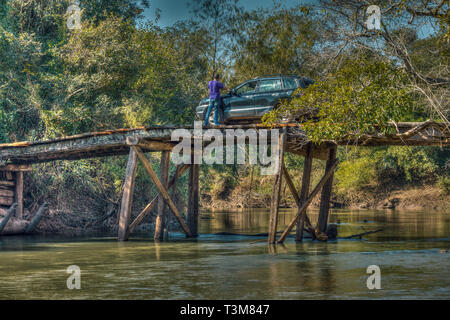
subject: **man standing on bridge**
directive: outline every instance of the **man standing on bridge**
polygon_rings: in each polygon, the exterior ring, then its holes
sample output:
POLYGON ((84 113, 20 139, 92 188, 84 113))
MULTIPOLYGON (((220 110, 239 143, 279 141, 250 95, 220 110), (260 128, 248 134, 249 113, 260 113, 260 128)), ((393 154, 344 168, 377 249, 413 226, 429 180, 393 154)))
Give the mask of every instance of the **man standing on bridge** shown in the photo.
POLYGON ((204 126, 207 126, 209 122, 209 118, 213 108, 215 109, 214 116, 214 124, 216 125, 220 125, 219 120, 219 110, 221 103, 221 99, 220 90, 223 89, 228 90, 220 81, 219 83, 220 75, 216 74, 213 81, 210 81, 208 85, 209 89, 210 97, 209 95, 210 101, 205 117, 204 122, 204 126))

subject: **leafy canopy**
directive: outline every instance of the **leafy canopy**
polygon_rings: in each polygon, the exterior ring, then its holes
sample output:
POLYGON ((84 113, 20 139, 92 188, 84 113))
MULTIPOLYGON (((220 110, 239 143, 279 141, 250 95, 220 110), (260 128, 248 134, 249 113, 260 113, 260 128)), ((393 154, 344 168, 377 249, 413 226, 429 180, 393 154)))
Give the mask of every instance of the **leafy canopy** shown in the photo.
POLYGON ((305 90, 299 89, 292 100, 283 102, 279 108, 266 115, 263 120, 266 124, 273 124, 288 115, 296 115, 302 113, 306 110, 315 110, 318 114, 314 117, 300 117, 299 121, 302 123, 311 141, 318 143, 324 140, 338 140, 345 139, 350 132, 360 136, 373 131, 374 126, 383 133, 391 132, 393 128, 389 124, 390 120, 397 121, 401 120, 403 115, 410 109, 410 96, 407 90, 401 87, 406 75, 403 71, 391 63, 383 60, 368 59, 366 55, 361 55, 354 58, 348 58, 338 70, 326 77, 323 81, 319 81, 305 90))

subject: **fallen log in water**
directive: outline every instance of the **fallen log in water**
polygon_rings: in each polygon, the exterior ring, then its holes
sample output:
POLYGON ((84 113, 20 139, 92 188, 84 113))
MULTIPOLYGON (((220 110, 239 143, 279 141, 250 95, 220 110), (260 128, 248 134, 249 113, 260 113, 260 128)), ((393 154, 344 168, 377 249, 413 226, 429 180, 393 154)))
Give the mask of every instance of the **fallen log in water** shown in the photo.
POLYGON ((25 230, 25 233, 28 234, 33 232, 39 223, 42 218, 44 213, 48 208, 48 203, 44 203, 38 210, 34 217, 33 218, 30 223, 25 230))
POLYGON ((44 214, 48 207, 48 203, 44 203, 38 210, 31 221, 31 222, 26 220, 20 219, 13 217, 13 214, 16 210, 17 204, 13 204, 8 211, 5 217, 1 220, 0 225, 0 235, 15 235, 28 234, 33 232, 41 220, 44 214))
POLYGON ((9 209, 7 212, 7 213, 3 219, 1 220, 0 225, 0 234, 1 234, 11 217, 15 212, 18 205, 17 203, 14 203, 9 209))

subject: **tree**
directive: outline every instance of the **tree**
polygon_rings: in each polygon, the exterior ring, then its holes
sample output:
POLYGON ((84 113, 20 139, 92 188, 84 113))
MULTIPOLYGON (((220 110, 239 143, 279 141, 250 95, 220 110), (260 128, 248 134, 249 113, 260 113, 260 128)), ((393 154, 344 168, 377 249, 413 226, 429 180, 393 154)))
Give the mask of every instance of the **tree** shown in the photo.
POLYGON ((360 1, 328 0, 321 0, 318 8, 327 22, 326 32, 334 39, 334 43, 340 47, 337 52, 343 52, 344 48, 355 47, 369 49, 378 55, 390 57, 404 67, 409 77, 409 81, 406 85, 409 90, 418 94, 424 101, 432 115, 436 115, 447 123, 449 114, 448 101, 448 95, 450 83, 449 72, 449 4, 447 0, 406 1, 388 0, 375 2, 381 9, 381 30, 369 30, 365 22, 367 18, 366 11, 369 4, 360 1), (412 56, 415 47, 412 42, 421 41, 416 39, 411 42, 410 34, 404 31, 413 28, 432 34, 436 41, 430 50, 437 59, 430 59, 435 66, 431 68, 427 67, 424 71, 412 56))
POLYGON ((233 35, 237 40, 232 52, 232 58, 234 62, 235 76, 243 80, 253 77, 270 74, 304 74, 313 75, 316 68, 313 62, 316 51, 315 46, 319 38, 317 30, 319 22, 314 19, 313 15, 307 7, 299 6, 289 9, 279 6, 268 9, 262 9, 243 13, 239 18, 235 27, 233 35))
POLYGON ((309 139, 314 142, 319 144, 325 140, 345 140, 349 134, 361 135, 373 132, 374 125, 381 133, 393 133, 389 121, 399 121, 410 109, 410 95, 407 90, 401 87, 406 78, 405 72, 386 59, 374 59, 370 53, 353 52, 336 70, 325 79, 317 82, 305 90, 299 89, 292 100, 284 102, 281 107, 264 116, 264 121, 269 124, 273 123, 287 115, 306 114, 305 118, 301 116, 299 120, 303 124, 309 139))
POLYGON ((191 2, 191 11, 195 16, 195 20, 198 25, 205 30, 205 37, 203 40, 209 44, 206 53, 210 66, 210 70, 211 79, 219 70, 223 70, 229 63, 228 54, 229 43, 233 40, 230 38, 231 28, 237 15, 238 17, 242 9, 239 6, 239 0, 200 0, 191 2))

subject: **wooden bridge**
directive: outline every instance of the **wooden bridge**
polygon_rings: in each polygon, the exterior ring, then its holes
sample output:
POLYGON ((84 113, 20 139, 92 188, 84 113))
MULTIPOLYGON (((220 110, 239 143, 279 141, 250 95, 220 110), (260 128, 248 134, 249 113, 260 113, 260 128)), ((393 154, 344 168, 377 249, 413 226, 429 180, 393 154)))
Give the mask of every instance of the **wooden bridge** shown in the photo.
MULTIPOLYGON (((124 181, 119 223, 119 240, 127 240, 130 232, 157 206, 157 214, 154 239, 163 239, 168 219, 165 212, 166 204, 188 237, 198 236, 199 190, 199 164, 188 164, 178 165, 175 174, 169 179, 170 152, 179 141, 172 141, 172 132, 177 129, 184 129, 192 136, 191 147, 194 151, 195 139, 200 139, 203 146, 209 142, 197 136, 193 126, 160 126, 144 128, 111 130, 103 132, 88 133, 45 141, 29 142, 20 142, 0 145, 0 205, 7 206, 17 203, 16 217, 23 218, 23 173, 32 170, 32 164, 62 160, 74 160, 108 156, 129 155, 124 181), (132 202, 138 158, 143 165, 159 192, 159 196, 155 197, 131 223, 132 202), (172 200, 168 190, 176 184, 179 177, 189 169, 188 204, 187 213, 183 216, 172 200), (162 152, 159 178, 152 168, 146 152, 162 152)), ((300 125, 294 124, 282 124, 269 128, 261 125, 229 126, 219 126, 213 127, 223 133, 230 129, 256 130, 277 129, 281 130, 278 143, 278 151, 280 158, 280 166, 275 170, 268 237, 269 243, 284 242, 288 234, 296 227, 296 239, 302 241, 304 229, 320 240, 327 240, 326 233, 333 176, 337 164, 336 153, 338 145, 376 146, 387 145, 422 146, 450 146, 450 131, 447 125, 430 121, 420 123, 397 123, 392 125, 397 133, 390 135, 378 134, 375 127, 373 134, 359 136, 351 135, 344 141, 327 141, 317 145, 308 141, 300 125), (298 212, 279 239, 276 239, 281 185, 283 176, 298 206, 298 212), (300 193, 296 188, 284 163, 285 151, 306 156, 300 193), (313 158, 327 161, 325 175, 310 193, 310 176, 313 158), (314 227, 305 212, 312 200, 321 190, 321 200, 318 222, 314 227)))

